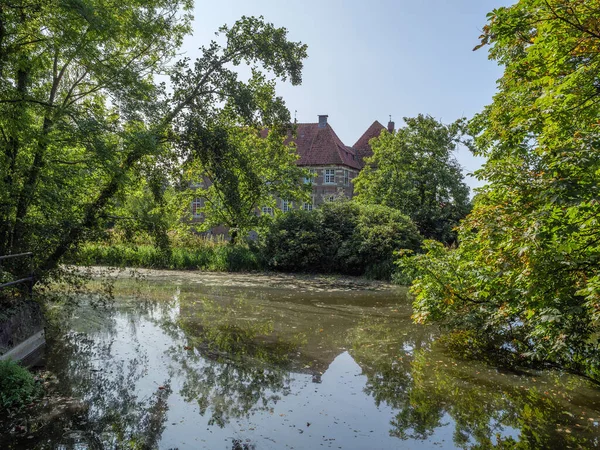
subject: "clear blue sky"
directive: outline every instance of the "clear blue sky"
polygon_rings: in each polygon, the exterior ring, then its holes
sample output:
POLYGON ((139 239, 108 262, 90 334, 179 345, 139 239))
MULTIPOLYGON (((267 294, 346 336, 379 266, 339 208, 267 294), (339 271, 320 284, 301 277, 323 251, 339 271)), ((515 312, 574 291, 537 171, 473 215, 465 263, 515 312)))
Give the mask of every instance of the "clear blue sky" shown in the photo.
MULTIPOLYGON (((507 0, 373 0, 367 1, 317 0, 289 1, 275 0, 224 0, 209 2, 196 0, 194 34, 186 40, 183 51, 192 58, 198 55, 198 48, 213 39, 215 30, 223 24, 231 24, 242 15, 263 15, 265 19, 289 30, 289 38, 308 44, 308 53, 301 87, 281 84, 278 89, 293 115, 296 110, 298 122, 317 122, 317 114, 329 114, 329 122, 346 145, 352 145, 375 119, 386 125, 390 113, 397 126, 402 124, 402 117, 426 113, 448 123, 462 116, 470 117, 491 102, 502 69, 487 59, 486 49, 473 52, 488 12, 497 7, 514 3, 507 0)), ((482 162, 462 148, 456 155, 467 173, 476 170, 482 162)), ((468 184, 474 187, 480 183, 467 177, 468 184)))

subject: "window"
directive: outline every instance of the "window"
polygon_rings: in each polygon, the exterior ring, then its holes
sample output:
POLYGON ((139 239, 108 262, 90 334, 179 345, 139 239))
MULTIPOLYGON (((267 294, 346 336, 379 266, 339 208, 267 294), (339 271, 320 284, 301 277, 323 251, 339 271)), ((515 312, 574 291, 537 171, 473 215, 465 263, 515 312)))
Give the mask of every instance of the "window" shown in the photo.
POLYGON ((311 202, 305 202, 303 206, 303 209, 307 211, 312 211, 313 209, 312 199, 311 202))
POLYGON ((290 211, 290 202, 287 200, 282 200, 282 210, 283 212, 287 212, 290 211))
POLYGON ((325 176, 324 183, 329 184, 334 184, 335 182, 335 169, 325 169, 325 176))
POLYGON ((273 216, 273 208, 271 207, 263 207, 262 210, 262 214, 267 214, 273 216))
POLYGON ((331 202, 335 201, 334 200, 334 196, 332 195, 328 196, 326 199, 326 201, 331 202))
POLYGON ((349 184, 349 172, 348 170, 344 170, 344 185, 348 186, 349 184))
POLYGON ((314 183, 316 178, 317 172, 315 169, 309 169, 309 171, 310 175, 308 177, 304 177, 304 182, 305 184, 309 184, 314 183))
POLYGON ((203 209, 203 200, 199 198, 195 198, 192 202, 191 204, 192 216, 195 218, 203 218, 202 207, 203 209))

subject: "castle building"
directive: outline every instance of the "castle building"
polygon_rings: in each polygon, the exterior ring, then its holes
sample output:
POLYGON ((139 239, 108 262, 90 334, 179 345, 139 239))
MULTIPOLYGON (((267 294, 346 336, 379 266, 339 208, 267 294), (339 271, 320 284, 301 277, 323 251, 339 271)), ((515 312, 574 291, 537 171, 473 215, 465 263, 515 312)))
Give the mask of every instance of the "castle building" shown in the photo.
MULTIPOLYGON (((373 152, 368 142, 373 138, 378 137, 385 128, 380 122, 376 121, 368 128, 352 147, 346 145, 341 141, 328 121, 328 115, 318 115, 318 123, 296 123, 296 136, 294 140, 299 158, 296 164, 310 169, 313 174, 313 178, 304 181, 312 184, 312 201, 301 206, 305 209, 311 209, 324 202, 343 196, 347 198, 352 198, 354 194, 353 180, 364 166, 364 158, 372 156, 373 152)), ((289 203, 284 200, 278 199, 277 206, 285 212, 290 208, 289 203)), ((394 123, 390 121, 387 128, 390 132, 394 130, 394 123)))
MULTIPOLYGON (((277 199, 276 207, 286 212, 293 208, 302 208, 306 210, 312 210, 324 202, 333 200, 340 197, 352 198, 354 194, 354 188, 352 180, 357 177, 360 171, 365 165, 364 159, 374 154, 368 142, 373 138, 378 137, 385 128, 379 121, 374 121, 360 137, 353 146, 347 146, 341 141, 328 121, 328 115, 319 115, 317 123, 297 123, 295 136, 292 140, 295 144, 299 157, 297 164, 310 170, 313 176, 302 181, 312 184, 312 192, 311 201, 300 205, 293 205, 285 199, 277 199)), ((196 199, 192 204, 192 216, 197 220, 202 218, 200 211, 203 205, 202 199, 196 199)), ((264 207, 261 212, 265 214, 273 214, 272 208, 264 207)), ((394 122, 390 121, 387 128, 391 133, 394 129, 394 122)))

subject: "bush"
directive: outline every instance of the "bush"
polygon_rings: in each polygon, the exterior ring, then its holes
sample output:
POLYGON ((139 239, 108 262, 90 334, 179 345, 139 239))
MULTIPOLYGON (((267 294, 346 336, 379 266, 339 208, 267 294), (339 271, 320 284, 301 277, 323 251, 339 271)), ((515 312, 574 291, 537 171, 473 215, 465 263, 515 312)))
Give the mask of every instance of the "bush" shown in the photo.
POLYGON ((262 249, 268 266, 273 269, 281 271, 305 271, 318 271, 322 270, 323 237, 320 236, 321 227, 316 214, 302 210, 294 210, 278 217, 273 221, 270 228, 266 233, 262 249))
POLYGON ((13 361, 8 360, 6 361, 0 361, 0 411, 5 413, 9 410, 19 409, 30 402, 41 393, 41 389, 40 385, 36 383, 33 376, 29 371, 13 361))
POLYGON ((337 201, 323 204, 318 210, 310 211, 296 210, 275 218, 270 228, 263 238, 263 253, 268 266, 274 270, 325 273, 331 272, 355 275, 364 275, 371 278, 390 279, 394 266, 394 252, 403 249, 417 250, 420 246, 421 238, 413 222, 398 211, 384 206, 360 205, 350 201, 337 201))

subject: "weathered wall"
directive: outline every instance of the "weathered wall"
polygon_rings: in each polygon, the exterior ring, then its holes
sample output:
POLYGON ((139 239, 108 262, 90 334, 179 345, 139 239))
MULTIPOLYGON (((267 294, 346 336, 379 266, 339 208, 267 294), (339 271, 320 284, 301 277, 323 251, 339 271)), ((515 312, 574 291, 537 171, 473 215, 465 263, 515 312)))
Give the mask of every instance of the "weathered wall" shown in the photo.
POLYGON ((44 327, 43 315, 39 304, 32 301, 24 301, 15 306, 4 309, 0 309, 0 355, 4 354, 17 345, 26 340, 43 329, 44 327))

